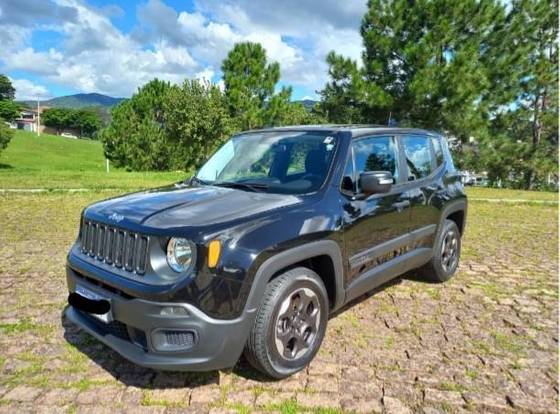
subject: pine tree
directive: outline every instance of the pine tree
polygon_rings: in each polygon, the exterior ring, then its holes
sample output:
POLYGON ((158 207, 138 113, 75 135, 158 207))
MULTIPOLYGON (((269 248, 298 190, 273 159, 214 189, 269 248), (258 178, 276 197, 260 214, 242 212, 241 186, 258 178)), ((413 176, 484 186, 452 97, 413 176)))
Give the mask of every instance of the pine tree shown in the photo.
POLYGON ((558 176, 558 26, 558 1, 530 0, 519 0, 511 2, 503 35, 493 49, 493 59, 488 61, 487 67, 494 79, 499 79, 493 84, 500 86, 493 89, 496 104, 493 108, 489 136, 481 142, 480 156, 490 175, 491 180, 499 180, 516 187, 531 189, 546 188, 548 175, 553 174, 558 176), (508 60, 507 67, 500 68, 500 63, 508 60), (499 102, 495 97, 504 97, 504 102, 499 102))
POLYGON ((282 88, 279 93, 275 95, 275 88, 280 78, 280 67, 277 62, 267 63, 266 51, 260 44, 256 43, 245 42, 236 44, 222 64, 223 77, 225 86, 225 93, 230 110, 231 116, 237 120, 242 130, 257 128, 270 124, 275 125, 279 116, 278 112, 289 103, 292 88, 282 88))
POLYGON ((326 102, 339 101, 333 108, 327 108, 330 117, 339 120, 338 108, 348 106, 342 111, 344 120, 386 124, 390 118, 395 119, 403 125, 413 125, 446 131, 462 139, 479 133, 485 122, 481 98, 489 87, 489 81, 484 68, 480 63, 491 40, 488 34, 494 32, 494 28, 502 24, 504 19, 504 8, 495 0, 437 0, 431 1, 387 0, 369 0, 367 12, 362 20, 361 33, 364 43, 361 69, 355 63, 331 53, 327 59, 330 66, 329 73, 332 80, 322 92, 323 97, 332 97, 326 102))
POLYGON ((462 166, 488 172, 492 181, 530 188, 540 186, 547 174, 557 172, 558 122, 558 0, 515 0, 508 2, 493 0, 370 0, 361 27, 364 48, 361 65, 332 52, 328 55, 329 81, 321 93, 321 108, 332 122, 365 122, 386 124, 391 118, 404 126, 417 126, 438 130, 466 142, 475 139, 476 145, 463 147, 459 161, 462 166))

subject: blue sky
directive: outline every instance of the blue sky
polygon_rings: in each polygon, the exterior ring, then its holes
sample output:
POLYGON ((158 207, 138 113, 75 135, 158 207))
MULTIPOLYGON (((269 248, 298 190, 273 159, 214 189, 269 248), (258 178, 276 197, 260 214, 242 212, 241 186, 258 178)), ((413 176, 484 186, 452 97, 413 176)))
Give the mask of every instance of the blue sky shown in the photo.
POLYGON ((0 73, 5 73, 12 79, 18 99, 42 99, 82 92, 96 92, 119 97, 128 97, 140 86, 155 77, 180 84, 185 78, 207 79, 220 85, 221 80, 220 63, 235 43, 241 41, 259 42, 265 47, 269 60, 279 62, 281 67, 281 85, 291 85, 293 89, 292 99, 317 98, 316 91, 322 88, 327 78, 326 54, 331 50, 359 60, 361 49, 359 24, 366 7, 366 0, 259 0, 152 0, 115 2, 110 0, 1 0, 0 8, 0 73))

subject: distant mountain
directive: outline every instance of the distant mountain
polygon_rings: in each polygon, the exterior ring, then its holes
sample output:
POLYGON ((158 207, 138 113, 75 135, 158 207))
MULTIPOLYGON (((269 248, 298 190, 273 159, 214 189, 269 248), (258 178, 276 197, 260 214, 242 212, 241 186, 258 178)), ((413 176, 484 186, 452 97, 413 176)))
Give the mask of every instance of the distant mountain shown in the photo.
POLYGON ((308 110, 311 110, 315 105, 319 103, 319 101, 312 100, 308 99, 303 99, 305 100, 298 100, 293 102, 300 103, 308 110))
MULTIPOLYGON (((108 108, 113 107, 125 99, 126 98, 116 98, 97 93, 89 93, 87 94, 81 93, 67 96, 59 97, 44 101, 40 101, 42 106, 53 107, 80 108, 96 106, 108 108)), ((36 101, 22 101, 21 103, 32 108, 36 107, 36 101)))

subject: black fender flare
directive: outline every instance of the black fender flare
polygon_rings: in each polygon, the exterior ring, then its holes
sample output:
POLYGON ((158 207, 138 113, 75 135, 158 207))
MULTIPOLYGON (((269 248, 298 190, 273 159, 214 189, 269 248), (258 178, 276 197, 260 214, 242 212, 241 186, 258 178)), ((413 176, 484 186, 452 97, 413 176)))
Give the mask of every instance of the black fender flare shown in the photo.
POLYGON ((322 240, 303 244, 280 252, 269 258, 262 263, 256 272, 248 298, 245 307, 245 313, 250 313, 255 314, 259 306, 267 284, 276 273, 283 269, 303 260, 322 255, 326 255, 330 257, 333 263, 335 280, 335 301, 332 307, 331 311, 338 309, 344 304, 345 297, 344 280, 344 274, 342 254, 340 248, 336 242, 331 240, 322 240))
POLYGON ((459 229, 462 235, 466 226, 467 206, 467 198, 462 198, 453 201, 448 204, 443 208, 440 216, 440 220, 438 225, 437 234, 438 234, 443 225, 445 219, 451 214, 460 211, 464 211, 464 219, 463 223, 462 228, 459 229))

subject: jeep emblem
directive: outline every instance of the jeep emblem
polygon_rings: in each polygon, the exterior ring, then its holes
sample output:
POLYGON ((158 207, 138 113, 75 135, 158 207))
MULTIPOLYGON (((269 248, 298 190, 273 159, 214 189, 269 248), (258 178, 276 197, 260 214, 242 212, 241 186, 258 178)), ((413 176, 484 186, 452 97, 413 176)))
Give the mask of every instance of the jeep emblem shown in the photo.
POLYGON ((113 221, 118 223, 122 221, 124 218, 124 216, 116 213, 112 213, 108 218, 113 221))

